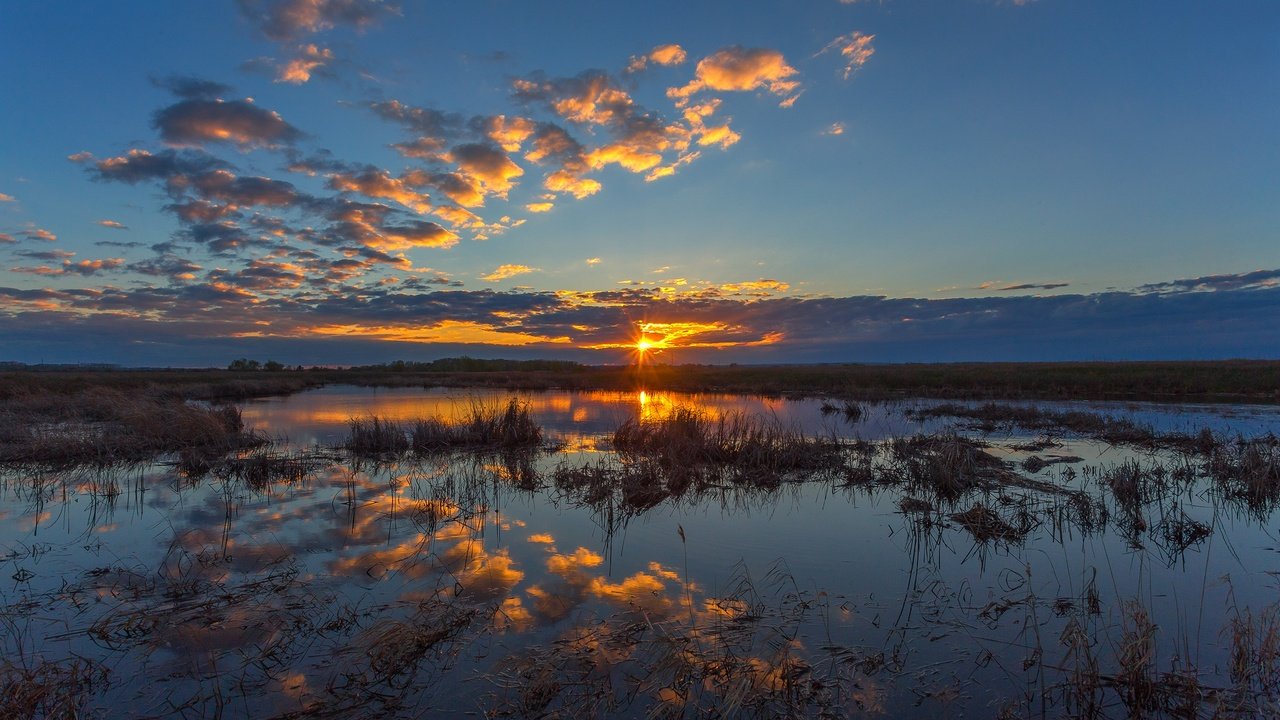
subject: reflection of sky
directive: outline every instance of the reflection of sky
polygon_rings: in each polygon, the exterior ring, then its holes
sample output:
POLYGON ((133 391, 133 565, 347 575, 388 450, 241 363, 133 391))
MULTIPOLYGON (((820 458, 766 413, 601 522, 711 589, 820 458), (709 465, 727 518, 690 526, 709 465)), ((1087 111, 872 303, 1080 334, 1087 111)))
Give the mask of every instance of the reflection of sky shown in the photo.
MULTIPOLYGON (((371 388, 351 386, 331 386, 284 397, 249 401, 243 406, 245 423, 274 436, 282 436, 299 445, 340 443, 346 437, 348 419, 372 414, 403 423, 436 416, 451 420, 463 418, 475 405, 498 406, 514 395, 527 404, 549 438, 585 448, 594 447, 593 439, 611 434, 624 419, 637 417, 643 420, 659 420, 677 407, 695 409, 713 418, 735 412, 775 419, 786 427, 797 427, 809 434, 834 434, 840 437, 879 440, 907 433, 934 431, 949 424, 944 419, 918 423, 904 419, 905 408, 928 405, 934 401, 912 401, 901 404, 862 404, 864 415, 858 422, 847 422, 839 412, 823 415, 819 399, 789 399, 716 394, 697 394, 657 391, 516 392, 470 388, 371 388)), ((1126 417, 1164 432, 1195 432, 1209 426, 1216 431, 1254 435, 1280 431, 1280 406, 1134 403, 1038 402, 1013 401, 1001 404, 1034 405, 1046 410, 1083 410, 1126 417)))
POLYGON ((297 445, 340 443, 346 436, 348 419, 372 414, 403 423, 436 416, 455 421, 465 416, 474 405, 498 406, 514 396, 525 402, 550 439, 572 441, 609 435, 627 418, 662 419, 674 408, 691 408, 715 418, 734 411, 776 420, 788 427, 798 427, 807 432, 876 439, 917 430, 920 425, 906 421, 894 407, 866 406, 866 417, 855 425, 842 421, 839 415, 822 415, 820 401, 713 394, 697 394, 656 391, 514 392, 497 390, 440 388, 370 388, 350 386, 332 386, 280 398, 246 402, 243 415, 246 424, 274 436, 284 436, 297 445))
MULTIPOLYGON (((54 493, 38 504, 13 481, 0 490, 0 578, 26 569, 35 576, 4 588, 6 604, 56 591, 66 582, 97 586, 198 579, 235 586, 292 566, 301 585, 282 597, 315 603, 317 613, 348 602, 381 619, 406 618, 425 600, 443 596, 492 609, 492 636, 459 662, 450 677, 460 679, 489 670, 497 659, 534 643, 579 642, 592 621, 637 611, 654 623, 707 622, 739 611, 735 603, 721 603, 747 571, 761 594, 769 598, 769 569, 781 562, 800 590, 828 593, 831 613, 802 627, 798 642, 809 649, 832 643, 876 647, 901 616, 916 627, 910 655, 915 666, 961 661, 989 688, 1008 688, 996 667, 973 671, 978 648, 966 634, 932 633, 906 598, 938 598, 951 614, 1007 596, 1031 567, 1029 588, 1044 598, 1079 597, 1094 567, 1103 605, 1110 613, 1122 599, 1140 594, 1153 605, 1160 623, 1178 628, 1174 613, 1202 602, 1207 619, 1189 638, 1201 645, 1201 668, 1220 658, 1218 629, 1228 587, 1203 580, 1232 574, 1237 602, 1256 605, 1273 600, 1274 541, 1263 524, 1209 508, 1203 498, 1187 500, 1185 511, 1216 526, 1213 537, 1171 566, 1155 545, 1134 551, 1114 532, 1088 538, 1042 526, 1026 547, 975 549, 965 531, 952 527, 922 547, 896 508, 896 493, 869 494, 812 484, 785 487, 779 494, 755 498, 725 494, 663 505, 633 519, 607 542, 596 514, 547 491, 527 493, 504 489, 501 462, 446 457, 428 464, 372 469, 333 465, 303 483, 255 493, 210 477, 182 489, 163 466, 117 476, 123 491, 113 505, 92 501, 82 490, 111 475, 82 474, 68 479, 70 493, 65 503, 54 493), (115 568, 96 579, 85 570, 115 568)), ((373 412, 401 419, 467 409, 468 402, 505 399, 506 393, 331 388, 288 398, 249 403, 246 420, 299 441, 338 439, 347 416, 373 412)), ((780 420, 817 428, 836 421, 822 416, 817 403, 713 396, 539 393, 522 395, 553 434, 599 434, 636 413, 655 418, 675 405, 693 405, 711 414, 739 410, 776 413, 780 420)), ((168 672, 200 667, 211 649, 239 649, 280 638, 278 601, 229 609, 206 628, 177 628, 158 634, 142 652, 118 657, 119 698, 141 688, 130 672, 146 653, 168 672)), ((130 595, 96 590, 103 601, 78 614, 68 604, 34 622, 36 640, 88 622, 130 595)), ((293 670, 287 687, 324 688, 331 678, 314 661, 330 651, 321 639, 293 670)), ((1146 455, 1078 440, 1061 449, 1105 466, 1146 455)), ((1001 658, 1018 664, 1016 623, 983 630, 1000 641, 991 649, 1001 658)), ((900 410, 875 405, 860 429, 915 426, 889 416, 900 410)), ((890 716, 929 717, 905 692, 888 700, 890 716)), ((99 653, 84 636, 72 635, 50 650, 99 653)), ((1096 478, 1061 478, 1068 487, 1096 487, 1096 478)), ((1274 414, 1238 409, 1249 421, 1266 422, 1274 414)), ((449 700, 474 692, 464 683, 449 700)), ((1057 465, 1038 477, 1059 478, 1057 465)), ((545 471, 564 457, 542 459, 545 471)))

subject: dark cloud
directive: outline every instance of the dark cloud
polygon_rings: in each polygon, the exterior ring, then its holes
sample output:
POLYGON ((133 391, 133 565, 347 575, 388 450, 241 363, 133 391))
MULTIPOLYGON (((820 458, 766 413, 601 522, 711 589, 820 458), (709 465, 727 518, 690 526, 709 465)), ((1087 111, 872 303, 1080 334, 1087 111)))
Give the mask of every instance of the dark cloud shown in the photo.
POLYGON ((461 114, 444 112, 436 109, 415 107, 404 104, 396 100, 369 103, 370 109, 381 118, 400 124, 415 135, 423 136, 418 140, 439 141, 458 137, 460 132, 465 129, 465 119, 461 114))
POLYGON ((196 273, 202 269, 200 265, 172 253, 161 253, 155 257, 128 264, 128 269, 133 272, 144 275, 166 277, 173 281, 194 280, 196 273))
POLYGON ((94 179, 104 181, 115 181, 135 184, 145 181, 158 181, 183 184, 187 177, 215 169, 228 167, 226 163, 204 152, 185 150, 166 150, 155 153, 140 149, 134 149, 123 155, 98 161, 91 166, 89 172, 94 179))
POLYGON ((153 79, 153 83, 171 92, 182 99, 192 100, 197 99, 212 100, 228 94, 232 91, 231 87, 220 83, 190 76, 171 76, 163 79, 153 79))
POLYGON ((191 183, 193 190, 207 200, 214 200, 233 205, 244 206, 291 206, 299 200, 299 195, 292 184, 264 177, 238 177, 227 170, 216 170, 193 177, 191 183))
POLYGON ((43 261, 61 261, 74 256, 74 252, 59 250, 36 251, 22 250, 15 253, 20 256, 43 261))
POLYGON ((179 146, 201 146, 207 143, 232 143, 243 148, 260 147, 275 147, 292 144, 302 137, 302 133, 283 119, 278 113, 264 109, 247 100, 224 101, 203 99, 184 100, 155 112, 153 125, 167 144, 179 146))
POLYGON ((1006 285, 997 287, 993 286, 986 286, 978 288, 984 290, 991 290, 1003 292, 1029 290, 1047 290, 1068 287, 1071 283, 1061 282, 1055 283, 1045 283, 1041 284, 1031 283, 1023 283, 1006 285))
POLYGON ((237 0, 243 14, 256 24, 267 37, 276 40, 292 40, 341 25, 362 29, 382 18, 399 13, 398 5, 380 0, 237 0))
POLYGON ((1269 288, 1280 286, 1280 268, 1271 270, 1258 270, 1246 273, 1209 275, 1195 278, 1181 279, 1143 285, 1138 288, 1139 292, 1154 293, 1193 292, 1269 288))
MULTIPOLYGON (((277 337, 260 341, 300 352, 356 352, 340 338, 317 344, 315 327, 428 328, 446 321, 477 324, 493 333, 571 339, 571 345, 545 343, 531 348, 546 356, 582 356, 581 346, 627 343, 641 321, 695 329, 687 338, 700 346, 670 354, 675 361, 914 361, 1268 357, 1280 346, 1280 288, 1192 293, 1103 293, 1091 295, 1021 296, 935 300, 881 297, 736 299, 697 297, 669 299, 651 291, 635 288, 566 297, 557 293, 438 290, 431 288, 451 281, 438 275, 357 286, 342 284, 319 293, 305 291, 304 277, 327 268, 342 275, 340 263, 310 256, 300 258, 260 259, 238 270, 215 271, 206 280, 167 287, 111 288, 34 291, 0 287, 0 331, 15 339, 15 348, 31 348, 54 327, 64 339, 91 327, 99 359, 110 360, 139 342, 156 343, 150 364, 176 362, 177 355, 164 355, 165 343, 203 343, 269 328, 277 337)), ((367 338, 357 347, 368 358, 386 357, 386 343, 367 338)), ((444 352, 439 345, 396 344, 396 353, 444 352)), ((618 351, 602 351, 595 359, 614 360, 618 351)), ((360 259, 350 257, 347 270, 358 270, 360 259)))

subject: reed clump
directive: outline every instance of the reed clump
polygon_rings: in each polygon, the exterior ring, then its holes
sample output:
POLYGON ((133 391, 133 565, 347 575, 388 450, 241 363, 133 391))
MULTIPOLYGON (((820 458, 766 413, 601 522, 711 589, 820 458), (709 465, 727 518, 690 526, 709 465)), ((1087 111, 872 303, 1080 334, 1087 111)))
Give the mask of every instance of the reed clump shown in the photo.
POLYGON ((1028 531, 1027 527, 1016 527, 1005 520, 991 509, 979 503, 974 503, 970 509, 960 513, 953 513, 950 517, 970 533, 978 543, 987 543, 993 541, 1018 542, 1025 538, 1028 531))
POLYGON ((403 454, 410 448, 410 441, 403 426, 392 420, 372 415, 349 419, 348 423, 350 435, 344 446, 354 455, 364 457, 371 457, 403 454))
POLYGON ((927 492, 942 500, 954 501, 970 490, 992 486, 994 482, 1010 473, 1001 460, 983 450, 981 445, 975 441, 954 435, 923 435, 894 439, 890 444, 890 454, 897 466, 897 477, 906 483, 910 492, 918 494, 927 492))
POLYGON ((777 483, 788 473, 837 470, 844 466, 845 454, 839 442, 832 438, 806 436, 799 431, 785 428, 778 422, 734 411, 716 417, 688 408, 675 408, 664 418, 657 420, 627 419, 613 434, 613 447, 625 461, 644 458, 655 461, 669 474, 691 469, 710 468, 728 469, 736 482, 777 483))
POLYGON ((1262 509, 1273 507, 1280 503, 1280 438, 1269 435, 1264 437, 1249 439, 1240 438, 1232 442, 1219 444, 1209 458, 1204 469, 1220 492, 1229 499, 1243 500, 1251 507, 1262 509))
POLYGON ((537 446, 543 441, 542 429, 533 417, 529 405, 512 397, 504 405, 494 406, 474 403, 460 422, 450 422, 438 417, 416 420, 410 432, 412 450, 420 455, 442 450, 468 448, 502 448, 506 449, 537 446))
POLYGON ((534 448, 541 444, 543 436, 542 428, 533 417, 529 405, 514 397, 500 405, 472 404, 460 418, 451 420, 439 416, 414 420, 406 425, 387 418, 372 415, 349 419, 350 436, 344 446, 353 454, 366 457, 397 456, 411 452, 421 456, 458 450, 509 450, 534 448))

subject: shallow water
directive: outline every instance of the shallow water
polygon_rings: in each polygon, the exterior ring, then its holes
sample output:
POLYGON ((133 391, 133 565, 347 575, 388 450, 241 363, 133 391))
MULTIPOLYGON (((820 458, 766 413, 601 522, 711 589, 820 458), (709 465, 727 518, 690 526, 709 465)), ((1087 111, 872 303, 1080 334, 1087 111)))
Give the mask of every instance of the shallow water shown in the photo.
MULTIPOLYGON (((433 415, 458 418, 471 406, 506 401, 507 391, 333 388, 246 403, 243 418, 293 452, 323 450, 303 480, 256 486, 216 472, 192 479, 163 464, 114 472, 7 473, 0 498, 0 528, 6 656, 31 664, 86 656, 102 667, 88 709, 103 716, 261 717, 287 713, 440 716, 496 712, 517 715, 695 713, 700 705, 768 716, 783 711, 909 717, 1073 715, 1068 677, 1080 658, 1063 638, 1086 636, 1103 674, 1116 674, 1135 600, 1152 615, 1158 672, 1192 667, 1205 685, 1229 687, 1230 638, 1223 626, 1243 608, 1260 612, 1275 602, 1280 558, 1273 511, 1222 502, 1203 480, 1182 484, 1141 506, 1144 528, 1130 533, 1112 500, 1110 523, 1088 528, 1066 517, 1062 495, 1016 486, 966 495, 926 524, 898 510, 902 489, 821 476, 768 491, 723 484, 642 510, 589 502, 550 483, 554 469, 610 459, 610 433, 626 418, 660 419, 674 407, 692 407, 713 416, 736 411, 764 415, 809 434, 876 441, 951 428, 947 420, 913 421, 906 411, 925 403, 867 405, 857 423, 823 412, 820 401, 663 393, 518 393, 559 450, 531 458, 461 454, 413 462, 361 463, 331 449, 346 437, 348 418, 371 414, 402 421, 433 415), (977 503, 1028 521, 1024 539, 981 543, 951 515, 977 503), (1203 522, 1213 533, 1183 548, 1166 536, 1167 519, 1185 516, 1203 522)), ((1173 430, 1260 435, 1280 429, 1274 408, 1074 404, 1173 430)), ((1066 437, 1062 446, 1037 453, 1081 458, 1023 476, 1104 498, 1100 473, 1129 461, 1174 469, 1185 459, 1066 437)), ((1033 453, 1012 448, 1032 435, 1007 432, 986 438, 991 454, 1018 463, 1033 453)), ((1117 693, 1100 692, 1103 717, 1124 717, 1129 709, 1117 693)))

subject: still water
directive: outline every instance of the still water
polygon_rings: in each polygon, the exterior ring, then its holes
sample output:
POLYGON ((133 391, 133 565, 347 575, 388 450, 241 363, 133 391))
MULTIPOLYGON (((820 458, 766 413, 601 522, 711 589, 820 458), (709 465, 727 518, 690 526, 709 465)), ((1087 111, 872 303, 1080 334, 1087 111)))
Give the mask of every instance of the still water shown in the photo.
MULTIPOLYGON (((1103 476, 1126 463, 1170 472, 1193 461, 1166 451, 1141 451, 1068 436, 1052 449, 1027 450, 1032 433, 1007 432, 980 438, 1012 466, 1035 454, 1067 460, 1024 476, 1040 483, 968 494, 923 520, 900 509, 901 488, 823 476, 769 490, 716 485, 642 510, 586 500, 552 483, 555 470, 613 461, 610 437, 624 419, 659 421, 676 407, 693 408, 711 417, 742 411, 814 435, 877 442, 953 428, 948 420, 915 421, 908 411, 929 402, 866 405, 856 422, 823 410, 819 401, 647 392, 522 393, 552 450, 525 457, 463 453, 415 461, 359 462, 340 451, 349 418, 373 415, 402 422, 424 417, 459 418, 474 406, 506 402, 507 391, 330 388, 244 404, 244 422, 276 440, 278 451, 306 467, 301 477, 263 484, 216 472, 195 476, 164 463, 123 471, 7 472, 0 494, 0 550, 5 654, 15 662, 75 664, 88 688, 90 714, 109 717, 582 716, 813 715, 907 717, 1057 717, 1081 714, 1079 667, 1093 667, 1103 686, 1121 671, 1130 632, 1151 618, 1152 673, 1187 672, 1212 689, 1232 686, 1230 620, 1249 610, 1256 619, 1276 603, 1280 555, 1274 511, 1222 502, 1204 478, 1190 478, 1142 504, 1140 517, 1126 516, 1107 498, 1110 521, 1081 522, 1055 487, 1102 498, 1103 476), (953 516, 978 502, 1022 523, 1017 537, 980 540, 953 516), (1192 519, 1211 532, 1190 538, 1176 530, 1192 519)), ((1133 418, 1164 431, 1212 430, 1251 437, 1280 431, 1280 414, 1272 407, 1063 404, 1133 418)), ((1125 717, 1137 701, 1105 688, 1092 691, 1102 717, 1125 717)))

